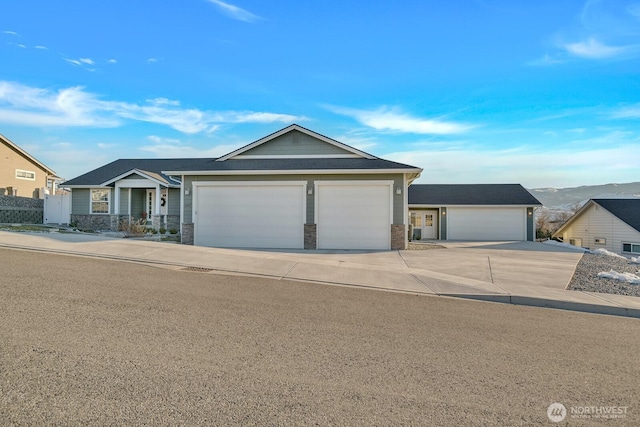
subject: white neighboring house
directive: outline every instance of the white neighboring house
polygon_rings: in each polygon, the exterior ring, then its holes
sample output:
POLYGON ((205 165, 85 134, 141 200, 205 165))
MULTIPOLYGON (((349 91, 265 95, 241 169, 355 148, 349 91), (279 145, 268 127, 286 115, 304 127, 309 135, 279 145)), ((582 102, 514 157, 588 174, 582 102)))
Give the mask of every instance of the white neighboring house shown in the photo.
POLYGON ((573 245, 590 249, 604 248, 612 252, 624 255, 640 255, 640 197, 630 199, 591 199, 554 233, 553 236, 573 245))

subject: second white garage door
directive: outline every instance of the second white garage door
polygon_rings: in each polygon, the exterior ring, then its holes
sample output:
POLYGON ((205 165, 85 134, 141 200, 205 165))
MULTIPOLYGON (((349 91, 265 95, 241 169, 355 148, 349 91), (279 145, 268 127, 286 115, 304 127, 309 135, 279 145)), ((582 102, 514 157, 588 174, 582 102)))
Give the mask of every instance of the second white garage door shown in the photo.
POLYGON ((305 182, 284 182, 260 184, 241 182, 196 184, 194 191, 194 243, 201 246, 228 247, 302 249, 304 244, 305 182))
POLYGON ((502 240, 514 240, 519 241, 526 240, 525 208, 450 208, 447 209, 447 239, 452 240, 485 240, 489 241, 502 240))
POLYGON ((317 244, 319 249, 351 249, 388 250, 390 246, 391 200, 392 186, 388 183, 370 183, 366 182, 356 183, 317 183, 316 213, 317 223, 317 244))

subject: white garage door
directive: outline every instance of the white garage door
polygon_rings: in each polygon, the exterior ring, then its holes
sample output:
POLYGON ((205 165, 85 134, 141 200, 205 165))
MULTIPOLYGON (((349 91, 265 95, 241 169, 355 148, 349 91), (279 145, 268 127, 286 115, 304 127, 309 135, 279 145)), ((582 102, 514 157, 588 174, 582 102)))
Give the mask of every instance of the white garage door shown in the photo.
POLYGON ((227 247, 268 248, 303 248, 303 240, 305 213, 305 183, 297 182, 256 184, 256 183, 235 183, 196 184, 194 196, 194 244, 204 246, 227 247))
POLYGON ((317 226, 318 249, 353 249, 386 250, 390 249, 391 197, 391 187, 388 183, 372 184, 365 182, 361 184, 325 183, 318 183, 317 188, 316 210, 317 226))
POLYGON ((525 208, 447 208, 447 239, 454 240, 515 240, 517 241, 526 240, 525 208))

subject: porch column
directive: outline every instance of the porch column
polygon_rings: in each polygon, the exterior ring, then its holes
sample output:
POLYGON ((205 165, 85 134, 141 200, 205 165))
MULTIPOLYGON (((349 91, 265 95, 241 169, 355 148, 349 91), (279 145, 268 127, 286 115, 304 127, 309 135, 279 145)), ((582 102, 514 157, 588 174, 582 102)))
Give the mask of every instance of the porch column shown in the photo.
POLYGON ((161 205, 160 207, 161 199, 161 189, 158 183, 155 188, 155 200, 154 215, 152 215, 152 227, 157 230, 160 228, 161 224, 161 205))

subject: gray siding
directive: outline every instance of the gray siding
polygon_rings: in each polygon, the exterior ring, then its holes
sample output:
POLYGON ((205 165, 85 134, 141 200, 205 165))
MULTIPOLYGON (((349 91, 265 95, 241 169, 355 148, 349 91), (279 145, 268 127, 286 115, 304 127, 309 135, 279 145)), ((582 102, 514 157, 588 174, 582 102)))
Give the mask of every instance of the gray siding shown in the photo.
POLYGON ((141 218, 141 215, 144 210, 144 206, 146 195, 146 189, 132 188, 131 191, 131 216, 137 219, 141 218))
MULTIPOLYGON (((331 175, 311 175, 252 175, 244 176, 240 175, 236 176, 185 176, 183 182, 184 188, 192 190, 192 183, 198 181, 210 181, 214 182, 229 181, 307 181, 309 187, 314 187, 315 181, 350 180, 394 180, 392 192, 393 198, 393 224, 404 224, 404 216, 405 214, 403 204, 404 198, 404 194, 396 194, 396 188, 399 187, 403 188, 404 179, 402 174, 391 174, 331 175)), ((193 221, 192 215, 193 203, 193 190, 189 195, 184 195, 184 214, 183 223, 189 223, 193 221)), ((315 211, 315 194, 307 195, 307 223, 312 224, 316 222, 314 217, 315 211)))
POLYGON ((242 153, 242 155, 324 155, 347 154, 353 154, 341 148, 312 137, 306 134, 296 131, 291 131, 281 136, 262 144, 242 153))
POLYGON ((129 203, 129 193, 128 189, 124 188, 123 188, 119 190, 120 192, 120 196, 119 211, 116 213, 122 214, 126 214, 128 213, 129 203))
POLYGON ((73 189, 71 194, 72 196, 72 210, 71 214, 90 214, 90 189, 73 189))
POLYGON ((440 239, 443 240, 447 240, 447 208, 445 207, 441 207, 440 210, 440 239))
POLYGON ((136 174, 131 174, 122 179, 126 180, 131 179, 148 179, 140 175, 136 174))
POLYGON ((180 189, 170 188, 172 189, 168 189, 168 195, 167 193, 168 198, 167 215, 180 215, 180 189))
POLYGON ((526 209, 527 213, 527 241, 535 241, 535 235, 534 214, 534 209, 533 207, 529 207, 526 209))

